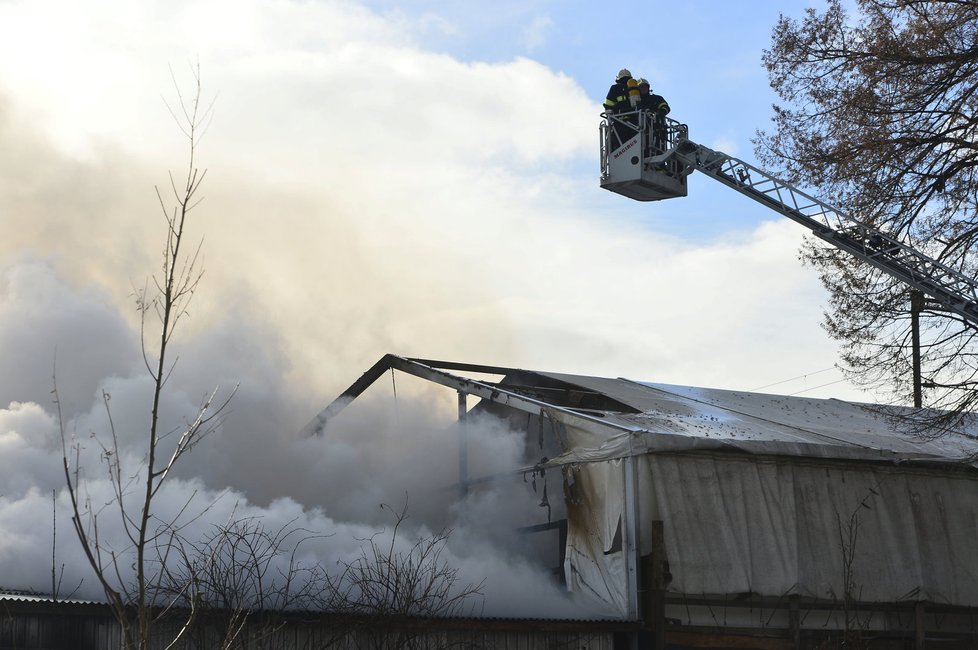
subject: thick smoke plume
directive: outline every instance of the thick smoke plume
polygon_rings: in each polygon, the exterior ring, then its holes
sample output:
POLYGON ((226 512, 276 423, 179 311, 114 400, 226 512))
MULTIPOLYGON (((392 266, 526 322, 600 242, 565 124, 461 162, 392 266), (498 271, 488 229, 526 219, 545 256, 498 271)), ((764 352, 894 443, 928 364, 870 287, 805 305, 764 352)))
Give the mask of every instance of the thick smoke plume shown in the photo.
MULTIPOLYGON (((468 583, 486 582, 484 612, 495 615, 578 615, 589 610, 571 602, 551 581, 542 565, 519 551, 519 539, 509 531, 538 517, 535 494, 515 479, 510 486, 474 493, 470 500, 458 501, 457 447, 451 423, 437 417, 439 405, 405 381, 399 398, 375 396, 350 406, 321 436, 303 437, 298 431, 313 414, 300 412, 281 382, 281 367, 253 341, 268 339, 226 320, 192 338, 184 347, 162 410, 163 431, 173 429, 196 411, 205 374, 244 377, 223 426, 191 453, 163 494, 153 514, 161 521, 177 520, 184 502, 191 501, 183 536, 196 541, 231 519, 259 518, 268 530, 294 526, 317 536, 303 544, 304 561, 331 568, 356 556, 364 539, 389 533, 393 520, 380 505, 409 506, 404 544, 418 536, 451 529, 447 559, 468 583), (188 516, 196 511, 207 511, 197 520, 188 516), (246 356, 229 352, 247 348, 246 356)), ((65 283, 50 264, 31 260, 8 268, 0 276, 0 356, 50 360, 23 364, 19 379, 3 386, 0 397, 9 407, 0 410, 0 567, 4 587, 50 592, 52 563, 61 572, 59 592, 93 599, 101 596, 72 532, 61 467, 61 442, 52 386, 56 381, 67 437, 79 445, 84 493, 92 504, 110 504, 113 499, 102 456, 111 414, 128 467, 138 467, 148 423, 151 382, 139 363, 138 336, 98 291, 81 291, 65 283), (88 354, 119 361, 112 367, 84 363, 88 354)), ((477 419, 469 423, 470 470, 474 475, 491 474, 520 465, 523 439, 494 420, 477 419)), ((100 515, 100 536, 121 550, 123 537, 112 515, 100 515)))

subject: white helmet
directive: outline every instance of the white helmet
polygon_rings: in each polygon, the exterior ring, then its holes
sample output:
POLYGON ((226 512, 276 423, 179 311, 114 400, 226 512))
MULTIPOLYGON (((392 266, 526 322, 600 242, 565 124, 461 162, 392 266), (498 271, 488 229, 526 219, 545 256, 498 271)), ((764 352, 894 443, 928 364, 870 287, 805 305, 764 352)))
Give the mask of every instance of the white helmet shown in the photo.
POLYGON ((639 86, 645 85, 650 86, 650 85, 649 81, 643 78, 639 78, 637 84, 639 86))
POLYGON ((616 81, 620 80, 623 78, 632 78, 631 72, 627 69, 622 68, 617 74, 616 81))

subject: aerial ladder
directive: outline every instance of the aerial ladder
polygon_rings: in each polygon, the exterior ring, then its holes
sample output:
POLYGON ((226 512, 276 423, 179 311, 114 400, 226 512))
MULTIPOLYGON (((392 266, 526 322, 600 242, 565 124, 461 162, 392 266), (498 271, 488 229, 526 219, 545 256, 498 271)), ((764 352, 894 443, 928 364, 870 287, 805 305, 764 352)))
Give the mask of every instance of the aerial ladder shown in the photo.
POLYGON ((818 238, 903 282, 913 289, 929 296, 944 310, 960 316, 971 326, 978 328, 978 281, 863 222, 748 163, 689 140, 687 126, 672 120, 656 123, 652 113, 638 111, 624 114, 604 113, 601 128, 601 187, 639 201, 650 201, 687 196, 686 177, 694 171, 699 171, 809 229, 818 238))

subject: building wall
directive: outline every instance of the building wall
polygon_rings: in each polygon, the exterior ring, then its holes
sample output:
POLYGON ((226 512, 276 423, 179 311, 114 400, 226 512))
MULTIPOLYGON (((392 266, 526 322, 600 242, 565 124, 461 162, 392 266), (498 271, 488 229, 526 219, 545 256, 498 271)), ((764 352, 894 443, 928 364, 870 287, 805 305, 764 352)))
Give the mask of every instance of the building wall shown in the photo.
MULTIPOLYGON (((324 648, 342 650, 415 648, 419 650, 434 650, 444 648, 482 648, 498 650, 530 650, 560 648, 584 650, 615 650, 615 631, 619 632, 619 645, 624 626, 612 623, 559 621, 509 621, 490 619, 411 620, 399 625, 383 620, 327 618, 317 614, 302 615, 293 613, 269 618, 254 616, 235 638, 237 644, 230 647, 252 650, 313 650, 324 648)), ((122 647, 120 629, 107 607, 96 605, 77 606, 70 603, 0 601, 0 650, 102 650, 122 647)), ((209 650, 222 647, 227 635, 227 628, 219 615, 210 612, 175 650, 209 650)), ((180 621, 157 626, 161 650, 175 634, 180 621)))
MULTIPOLYGON (((649 454, 638 457, 639 477, 638 501, 641 554, 651 552, 650 522, 663 522, 665 555, 671 579, 665 590, 675 598, 732 600, 752 596, 775 599, 797 596, 811 601, 891 604, 920 601, 946 606, 978 609, 978 556, 971 551, 978 534, 978 479, 971 473, 859 462, 701 452, 693 453, 649 454)), ((619 525, 624 508, 622 461, 613 460, 573 466, 568 498, 568 579, 573 590, 592 593, 624 612, 625 584, 619 525)))

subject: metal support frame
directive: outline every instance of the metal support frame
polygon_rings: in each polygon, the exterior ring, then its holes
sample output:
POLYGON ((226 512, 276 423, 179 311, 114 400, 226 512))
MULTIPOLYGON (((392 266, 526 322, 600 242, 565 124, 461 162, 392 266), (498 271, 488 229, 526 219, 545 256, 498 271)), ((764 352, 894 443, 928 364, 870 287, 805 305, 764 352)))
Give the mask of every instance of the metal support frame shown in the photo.
POLYGON ((468 495, 468 480, 467 451, 468 442, 467 427, 467 394, 459 389, 458 394, 458 460, 459 464, 458 477, 459 488, 461 497, 464 498, 468 495))
POLYGON ((623 486, 624 500, 621 518, 622 530, 622 551, 625 569, 626 609, 628 619, 637 620, 641 615, 640 589, 641 585, 640 566, 640 546, 638 520, 639 516, 638 479, 636 467, 637 460, 633 455, 623 459, 623 486))
POLYGON ((303 431, 305 435, 321 435, 329 421, 343 410, 349 403, 363 392, 389 369, 395 369, 456 390, 461 393, 485 399, 535 415, 544 414, 555 421, 590 431, 614 429, 623 432, 633 433, 646 430, 638 426, 627 426, 539 400, 487 383, 457 376, 438 369, 447 368, 497 374, 505 374, 516 369, 468 364, 458 364, 406 358, 388 353, 369 369, 352 385, 317 415, 303 431))

